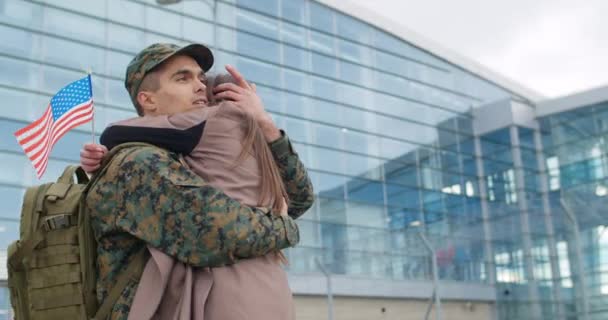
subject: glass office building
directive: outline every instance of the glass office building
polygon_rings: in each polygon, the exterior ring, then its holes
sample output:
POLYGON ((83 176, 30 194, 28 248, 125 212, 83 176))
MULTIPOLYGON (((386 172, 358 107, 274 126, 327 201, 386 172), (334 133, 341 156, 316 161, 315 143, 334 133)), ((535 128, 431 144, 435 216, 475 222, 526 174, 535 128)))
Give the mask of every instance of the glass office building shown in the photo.
MULTIPOLYGON (((455 289, 443 299, 486 301, 497 308, 493 315, 501 319, 604 319, 608 314, 604 298, 608 291, 608 235, 604 235, 605 214, 603 210, 608 187, 603 180, 608 171, 604 138, 608 108, 599 101, 554 112, 537 113, 539 97, 491 72, 401 32, 388 33, 388 22, 365 14, 344 1, 280 0, 243 0, 187 1, 163 6, 152 0, 57 1, 45 0, 0 0, 0 155, 0 201, 0 248, 17 238, 21 200, 26 187, 40 182, 12 134, 40 116, 52 95, 64 85, 79 78, 92 68, 95 106, 95 130, 98 135, 108 123, 136 116, 123 84, 125 66, 140 49, 154 42, 188 43, 197 41, 211 46, 216 58, 215 72, 222 72, 222 65, 234 64, 256 87, 278 125, 286 129, 313 180, 318 201, 299 221, 302 242, 288 253, 295 294, 322 294, 322 289, 298 287, 299 277, 319 275, 323 266, 335 276, 362 282, 361 292, 372 284, 431 283, 435 259, 440 285, 455 289), (477 296, 467 288, 490 288, 477 296)), ((44 181, 54 180, 66 165, 77 162, 81 144, 92 140, 89 123, 71 131, 55 145, 44 181)), ((423 298, 407 292, 392 295, 393 289, 374 291, 370 286, 369 297, 423 298)), ((0 302, 8 306, 5 290, 0 302)), ((5 269, 1 269, 0 279, 6 279, 5 269)), ((337 290, 349 296, 347 287, 337 290)))

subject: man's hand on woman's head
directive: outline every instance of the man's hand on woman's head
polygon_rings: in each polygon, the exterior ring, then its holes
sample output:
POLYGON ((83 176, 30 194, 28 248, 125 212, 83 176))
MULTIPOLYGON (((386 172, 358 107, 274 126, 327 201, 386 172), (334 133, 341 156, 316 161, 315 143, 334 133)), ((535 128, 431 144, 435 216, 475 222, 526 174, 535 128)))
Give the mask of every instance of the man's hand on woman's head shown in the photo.
POLYGON ((108 151, 106 147, 102 145, 94 143, 88 143, 83 146, 80 152, 80 164, 84 171, 88 173, 91 173, 99 169, 102 159, 106 155, 108 151))
POLYGON ((262 101, 256 91, 256 86, 247 82, 243 76, 232 66, 226 64, 226 69, 234 78, 236 83, 224 83, 217 86, 214 89, 215 98, 224 100, 231 101, 248 113, 255 119, 262 130, 267 141, 271 142, 281 137, 281 134, 270 116, 265 109, 262 101))

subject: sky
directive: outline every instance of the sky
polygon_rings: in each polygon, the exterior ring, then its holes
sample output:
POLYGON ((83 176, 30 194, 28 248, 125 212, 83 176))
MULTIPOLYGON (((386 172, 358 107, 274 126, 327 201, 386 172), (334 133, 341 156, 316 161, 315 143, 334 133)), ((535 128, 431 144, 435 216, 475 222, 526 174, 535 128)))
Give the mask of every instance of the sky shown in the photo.
POLYGON ((442 46, 475 61, 500 74, 548 98, 554 98, 608 84, 608 0, 393 0, 350 0, 374 11, 442 46))

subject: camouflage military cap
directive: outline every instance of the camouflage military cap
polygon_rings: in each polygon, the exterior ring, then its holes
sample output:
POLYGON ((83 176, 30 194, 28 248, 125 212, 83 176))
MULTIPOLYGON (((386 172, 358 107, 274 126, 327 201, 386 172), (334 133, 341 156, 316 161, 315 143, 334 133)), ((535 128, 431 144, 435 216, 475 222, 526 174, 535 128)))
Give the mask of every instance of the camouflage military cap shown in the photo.
POLYGON ((202 69, 206 72, 212 67, 214 60, 212 53, 209 48, 201 44, 192 44, 182 47, 173 44, 165 43, 157 43, 149 46, 138 53, 131 61, 127 67, 125 79, 125 86, 134 104, 136 104, 136 95, 143 79, 145 75, 171 57, 179 54, 189 56, 196 60, 202 69))

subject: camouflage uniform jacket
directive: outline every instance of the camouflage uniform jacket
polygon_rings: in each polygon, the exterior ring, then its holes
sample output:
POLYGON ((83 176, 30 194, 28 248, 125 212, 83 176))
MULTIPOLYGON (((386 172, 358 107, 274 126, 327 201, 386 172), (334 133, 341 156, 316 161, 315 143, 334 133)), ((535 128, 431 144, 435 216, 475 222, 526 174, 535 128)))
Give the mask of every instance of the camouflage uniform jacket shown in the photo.
MULTIPOLYGON (((312 185, 305 169, 284 133, 282 138, 269 145, 278 165, 290 199, 289 217, 278 217, 258 209, 245 206, 230 198, 221 191, 210 186, 201 178, 182 165, 177 155, 156 147, 143 147, 136 150, 126 149, 120 152, 131 152, 121 161, 112 162, 105 173, 87 194, 86 207, 91 215, 93 231, 98 242, 97 257, 98 276, 97 297, 100 303, 106 298, 119 273, 126 269, 133 256, 147 244, 152 246, 185 263, 200 267, 216 267, 234 263, 239 259, 264 255, 272 251, 296 245, 299 240, 298 228, 293 219, 303 214, 312 204, 314 199, 312 185)), ((128 284, 112 310, 111 319, 126 319, 139 282, 134 281, 128 284)))

